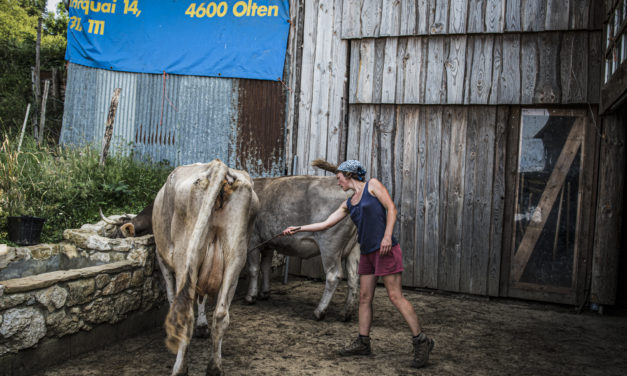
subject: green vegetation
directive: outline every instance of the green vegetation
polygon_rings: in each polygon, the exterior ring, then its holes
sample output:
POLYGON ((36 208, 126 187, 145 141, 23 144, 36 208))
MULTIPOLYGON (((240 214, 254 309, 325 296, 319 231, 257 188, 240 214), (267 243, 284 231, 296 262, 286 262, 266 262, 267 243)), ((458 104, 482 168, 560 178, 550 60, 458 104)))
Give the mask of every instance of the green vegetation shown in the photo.
MULTIPOLYGON (((40 53, 40 67, 43 76, 50 73, 53 68, 57 69, 59 83, 64 74, 64 62, 68 16, 61 2, 55 15, 45 12, 46 0, 0 0, 0 73, 0 130, 0 134, 9 133, 14 135, 18 133, 23 121, 28 103, 32 103, 31 116, 39 115, 34 112, 35 102, 31 70, 36 64, 36 47, 38 19, 42 17, 42 31, 40 53)), ((48 98, 46 113, 46 119, 45 138, 57 139, 60 131, 63 109, 63 103, 51 93, 48 98)), ((28 132, 33 131, 29 121, 28 132)), ((43 79, 40 87, 43 92, 43 79)))
POLYGON ((119 156, 109 157, 104 167, 99 166, 99 153, 92 148, 38 147, 32 138, 26 136, 19 154, 17 150, 19 140, 14 139, 5 134, 0 147, 0 243, 7 243, 6 217, 14 215, 30 215, 46 218, 41 238, 42 242, 57 242, 61 240, 63 230, 70 228, 77 228, 86 223, 94 223, 100 220, 97 208, 101 207, 105 215, 128 213, 138 213, 152 201, 163 184, 172 167, 139 160, 134 157, 130 146, 130 155, 126 157, 119 156))

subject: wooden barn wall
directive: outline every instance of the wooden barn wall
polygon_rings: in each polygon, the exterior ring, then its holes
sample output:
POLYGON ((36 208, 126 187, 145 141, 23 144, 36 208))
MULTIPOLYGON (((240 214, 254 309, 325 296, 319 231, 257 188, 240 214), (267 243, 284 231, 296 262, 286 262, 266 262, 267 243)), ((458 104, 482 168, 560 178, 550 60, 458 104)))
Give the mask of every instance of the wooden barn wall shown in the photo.
POLYGON ((361 38, 373 38, 395 36, 457 34, 530 32, 600 29, 603 12, 602 5, 595 0, 344 0, 342 38, 346 39, 361 38))
POLYGON ((603 117, 603 137, 601 141, 601 148, 599 166, 599 176, 598 197, 596 212, 596 224, 594 240, 592 270, 592 277, 590 301, 598 304, 611 305, 616 304, 618 271, 621 241, 624 202, 623 193, 625 181, 624 175, 626 162, 625 145, 626 140, 625 125, 627 112, 624 108, 620 111, 603 117))
POLYGON ((599 103, 599 83, 602 51, 601 32, 578 31, 574 32, 552 32, 524 34, 437 36, 365 39, 351 40, 349 95, 349 103, 444 104, 500 104, 515 105, 599 103))

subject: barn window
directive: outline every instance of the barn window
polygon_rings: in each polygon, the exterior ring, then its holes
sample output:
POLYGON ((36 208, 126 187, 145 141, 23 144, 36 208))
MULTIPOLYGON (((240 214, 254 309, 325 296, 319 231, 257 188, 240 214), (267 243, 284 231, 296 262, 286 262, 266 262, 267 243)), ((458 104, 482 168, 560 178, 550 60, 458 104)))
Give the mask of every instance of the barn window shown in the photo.
POLYGON ((604 83, 607 83, 612 75, 616 72, 619 67, 627 58, 627 38, 626 34, 627 18, 627 0, 621 0, 616 2, 616 6, 612 11, 604 26, 605 32, 605 68, 604 83))
POLYGON ((573 287, 577 262, 577 231, 580 220, 580 194, 585 116, 575 111, 559 111, 539 109, 522 110, 521 118, 515 204, 514 242, 513 259, 511 272, 512 282, 534 286, 552 287, 558 289, 569 289, 573 287))

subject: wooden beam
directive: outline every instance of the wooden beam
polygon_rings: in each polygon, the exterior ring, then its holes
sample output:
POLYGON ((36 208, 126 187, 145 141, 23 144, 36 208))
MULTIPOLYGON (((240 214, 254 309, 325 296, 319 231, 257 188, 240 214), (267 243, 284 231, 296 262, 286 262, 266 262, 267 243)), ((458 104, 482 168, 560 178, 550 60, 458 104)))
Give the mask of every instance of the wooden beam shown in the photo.
POLYGON ((564 183, 566 176, 583 141, 584 129, 584 119, 578 118, 575 122, 569 134, 563 149, 559 156, 555 167, 547 183, 538 205, 535 209, 532 220, 527 227, 526 231, 514 257, 512 265, 512 277, 514 281, 519 281, 534 249, 548 218, 557 197, 564 183))

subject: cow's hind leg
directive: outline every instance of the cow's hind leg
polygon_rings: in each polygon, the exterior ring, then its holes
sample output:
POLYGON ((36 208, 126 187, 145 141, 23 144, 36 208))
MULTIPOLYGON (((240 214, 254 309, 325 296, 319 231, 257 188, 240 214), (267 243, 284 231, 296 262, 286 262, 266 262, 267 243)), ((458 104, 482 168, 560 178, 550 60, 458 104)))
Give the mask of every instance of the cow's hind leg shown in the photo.
POLYGON ((355 311, 357 300, 357 295, 359 287, 358 265, 360 256, 360 250, 359 245, 356 241, 354 245, 349 245, 350 249, 346 262, 347 279, 348 289, 345 305, 341 313, 341 315, 344 321, 349 321, 352 317, 355 311))
POLYGON ((247 264, 248 274, 249 280, 248 291, 245 297, 245 301, 249 304, 254 304, 258 296, 258 282, 260 263, 261 254, 259 249, 254 249, 248 253, 246 264, 247 264))
POLYGON ((261 292, 259 296, 260 300, 265 300, 269 298, 270 294, 270 282, 272 261, 274 250, 268 249, 262 251, 261 265, 262 279, 262 283, 261 292))
POLYGON ((208 296, 206 294, 201 301, 200 296, 197 300, 197 316, 195 329, 193 333, 194 337, 201 338, 208 338, 210 335, 210 329, 209 329, 207 313, 208 296))
MULTIPOLYGON (((177 352, 176 360, 172 370, 172 376, 185 376, 188 374, 187 349, 189 345, 189 340, 181 340, 177 352)), ((193 328, 192 325, 187 326, 190 332, 193 328)), ((187 334, 187 338, 191 338, 191 332, 187 334)))
POLYGON ((314 315, 317 320, 321 320, 325 317, 328 306, 339 283, 341 271, 341 254, 332 255, 321 253, 323 265, 325 272, 326 279, 325 284, 325 288, 323 292, 323 295, 317 307, 314 311, 314 315))
MULTIPOLYGON (((212 327, 211 331, 212 343, 211 356, 206 374, 209 375, 223 375, 222 366, 221 349, 222 339, 230 321, 229 310, 237 285, 239 274, 244 265, 245 253, 245 245, 242 245, 242 255, 230 258, 230 262, 225 266, 222 284, 219 291, 212 320, 212 327)), ((225 253, 233 252, 239 252, 232 248, 228 252, 228 242, 225 248, 225 253)))
POLYGON ((171 306, 174 298, 174 284, 175 282, 173 274, 163 261, 159 253, 160 252, 156 252, 156 256, 158 263, 160 269, 164 278, 166 290, 167 298, 171 306))

